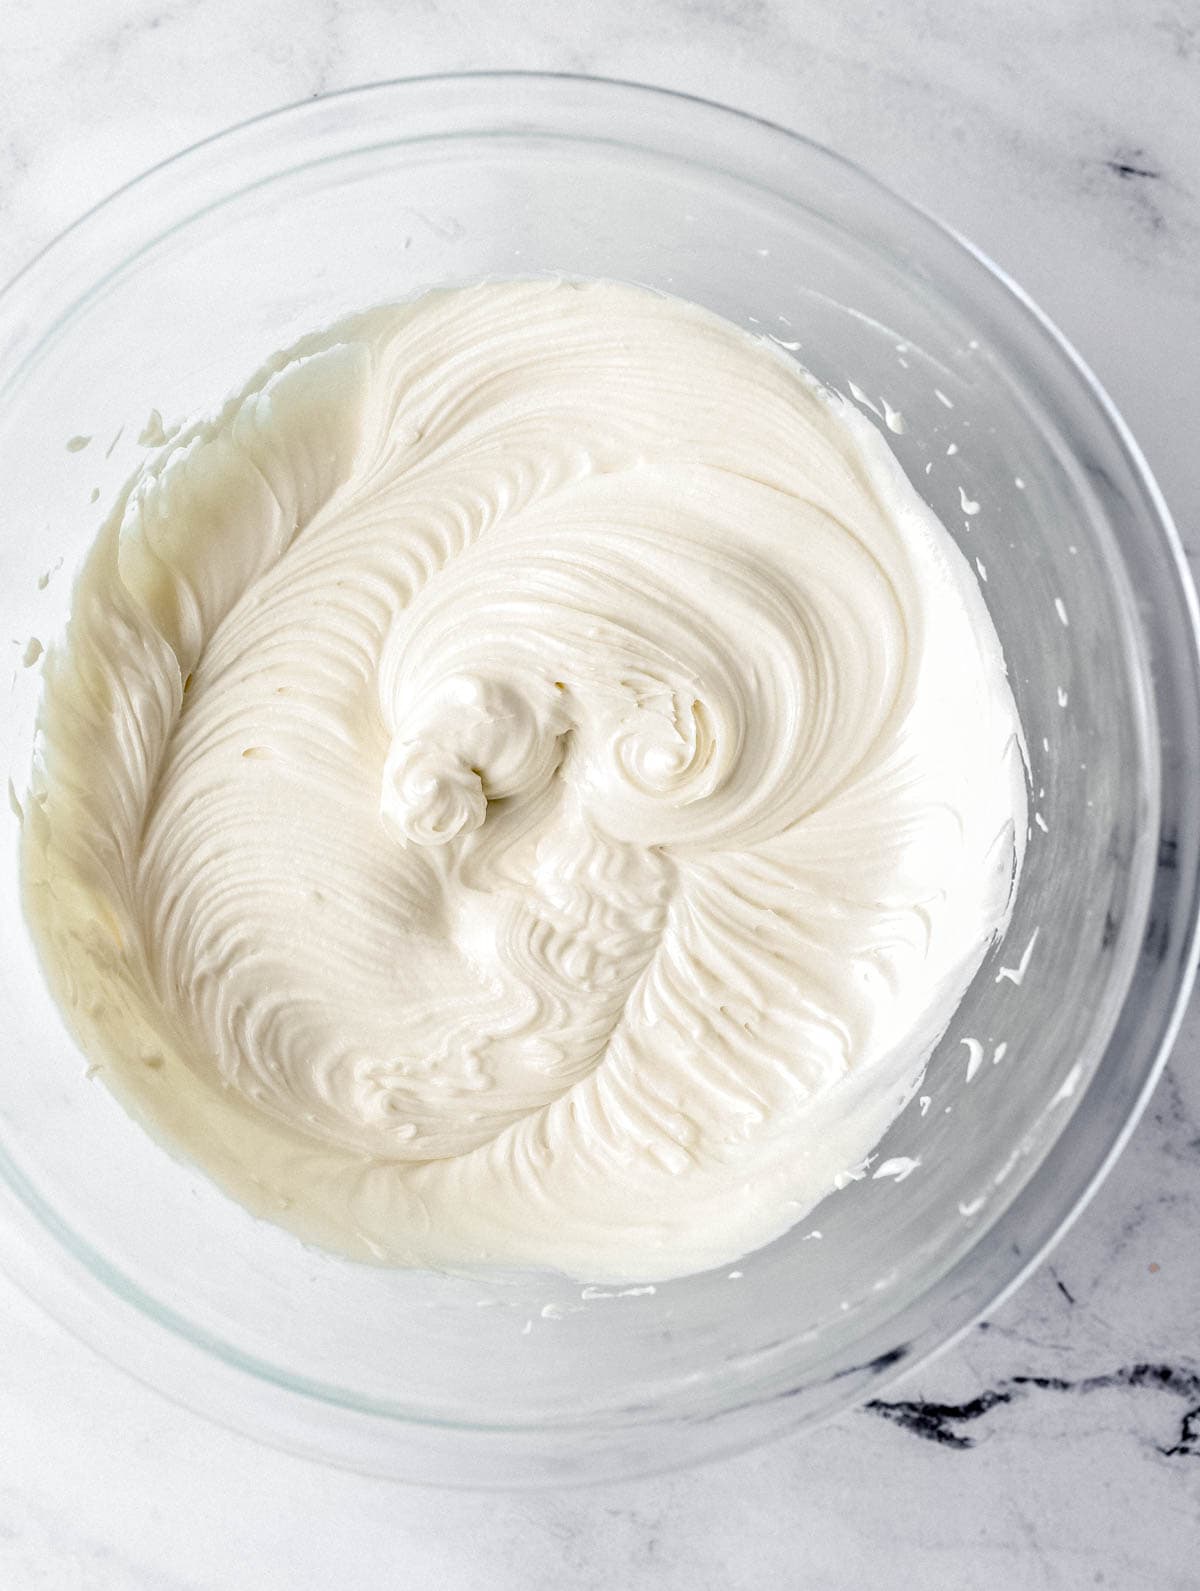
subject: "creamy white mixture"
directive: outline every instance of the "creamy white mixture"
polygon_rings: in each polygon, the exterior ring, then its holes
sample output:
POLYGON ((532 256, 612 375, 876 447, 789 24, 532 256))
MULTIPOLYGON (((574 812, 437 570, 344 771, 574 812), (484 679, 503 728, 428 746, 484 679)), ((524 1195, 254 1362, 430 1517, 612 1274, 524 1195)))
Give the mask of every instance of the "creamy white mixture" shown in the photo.
POLYGON ((1019 730, 996 636, 968 566, 867 421, 762 342, 692 306, 623 285, 528 282, 476 286, 365 314, 276 357, 216 418, 185 430, 142 474, 105 526, 78 581, 67 641, 47 658, 39 763, 24 836, 28 911, 52 982, 100 1073, 146 1121, 256 1210, 349 1253, 414 1264, 513 1263, 555 1267, 586 1279, 658 1280, 731 1260, 783 1233, 871 1149, 903 1104, 1007 912, 1026 827, 1019 730))

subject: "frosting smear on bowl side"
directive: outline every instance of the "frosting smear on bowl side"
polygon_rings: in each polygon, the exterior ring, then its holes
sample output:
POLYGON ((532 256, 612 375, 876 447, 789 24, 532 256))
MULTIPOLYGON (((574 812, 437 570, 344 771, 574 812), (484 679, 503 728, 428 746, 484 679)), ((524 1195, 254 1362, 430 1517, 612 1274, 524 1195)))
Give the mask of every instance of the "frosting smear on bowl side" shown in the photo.
POLYGON ((615 283, 508 282, 450 290, 353 318, 275 357, 220 414, 183 432, 140 474, 106 523, 79 577, 67 637, 47 658, 33 790, 22 837, 27 911, 51 984, 100 1074, 145 1122, 256 1211, 351 1255, 420 1266, 502 1263, 552 1267, 587 1280, 659 1280, 732 1260, 785 1232, 872 1148, 902 1106, 1009 910, 1026 827, 1020 731, 996 635, 969 567, 869 423, 777 351, 696 306, 615 283))

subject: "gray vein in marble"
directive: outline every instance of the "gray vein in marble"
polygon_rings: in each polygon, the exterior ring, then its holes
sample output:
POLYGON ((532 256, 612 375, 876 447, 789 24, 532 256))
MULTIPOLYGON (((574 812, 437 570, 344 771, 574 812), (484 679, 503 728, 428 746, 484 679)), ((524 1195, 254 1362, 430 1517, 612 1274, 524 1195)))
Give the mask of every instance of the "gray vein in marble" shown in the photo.
POLYGON ((926 1400, 870 1400, 863 1411, 884 1418, 920 1438, 963 1451, 974 1446, 976 1438, 959 1430, 997 1409, 1011 1407, 1035 1392, 1071 1393, 1080 1397, 1095 1392, 1127 1389, 1166 1392, 1184 1400, 1187 1405, 1174 1434, 1156 1448, 1163 1457, 1200 1458, 1200 1370, 1189 1364, 1179 1366, 1141 1363, 1078 1379, 1055 1376, 1015 1375, 963 1402, 951 1403, 926 1400))
MULTIPOLYGON (((75 1528, 64 1531, 62 1518, 58 1511, 34 1504, 24 1490, 11 1486, 0 1489, 0 1565, 5 1561, 6 1549, 23 1551, 28 1560, 47 1562, 66 1549, 77 1564, 87 1563, 90 1571, 82 1571, 73 1582, 88 1591, 116 1585, 136 1586, 137 1591, 200 1591, 200 1582, 192 1576, 139 1563, 136 1557, 125 1552, 120 1545, 75 1528)), ((52 1581, 39 1579, 32 1583, 49 1587, 52 1581)), ((57 1584, 70 1585, 65 1579, 57 1584)))
POLYGON ((1156 17, 1151 25, 1169 40, 1175 54, 1180 60, 1189 61, 1200 57, 1200 17, 1193 12, 1190 20, 1183 13, 1177 15, 1156 17))

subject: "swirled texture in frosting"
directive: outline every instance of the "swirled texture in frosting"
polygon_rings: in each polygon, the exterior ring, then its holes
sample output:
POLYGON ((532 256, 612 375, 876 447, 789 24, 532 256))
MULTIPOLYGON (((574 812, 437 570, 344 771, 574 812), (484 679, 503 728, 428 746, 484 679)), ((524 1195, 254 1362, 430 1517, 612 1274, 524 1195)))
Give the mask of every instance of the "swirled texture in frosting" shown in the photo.
POLYGON ((391 1262, 546 1264, 589 1279, 659 1279, 730 1260, 786 1231, 874 1143, 915 1087, 924 1062, 1007 912, 1025 827, 1019 731, 995 633, 965 562, 868 424, 777 352, 697 307, 617 284, 522 282, 450 290, 352 319, 276 358, 225 409, 160 452, 115 509, 80 576, 67 641, 47 663, 37 787, 24 834, 28 908, 51 977, 104 1076, 147 1119, 244 1200, 312 1239, 391 1262))

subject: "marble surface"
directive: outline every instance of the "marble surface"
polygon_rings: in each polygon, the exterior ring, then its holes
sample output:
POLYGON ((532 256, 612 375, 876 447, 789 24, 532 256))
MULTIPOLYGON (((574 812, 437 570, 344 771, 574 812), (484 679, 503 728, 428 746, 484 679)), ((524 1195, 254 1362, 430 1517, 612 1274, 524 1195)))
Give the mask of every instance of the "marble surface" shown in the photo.
MULTIPOLYGON (((1200 1011, 1194 1006, 1160 1090, 1115 1173, 1046 1266, 988 1322, 933 1366, 820 1432, 695 1472, 583 1494, 488 1497, 423 1493, 343 1475, 264 1450, 176 1409, 93 1357, 0 1279, 0 1585, 23 1591, 318 1591, 380 1584, 563 1591, 645 1585, 670 1588, 925 1586, 974 1591, 1098 1586, 1183 1591, 1200 1582, 1200 1011)), ((1194 555, 1200 554, 1200 461, 1196 416, 1200 362, 1200 13, 1195 0, 1096 5, 1093 0, 839 0, 674 0, 593 8, 571 0, 528 0, 520 7, 470 0, 125 0, 5 0, 0 58, 0 277, 6 277, 81 209, 174 148, 271 105, 381 76, 492 66, 578 70, 633 77, 708 95, 776 119, 835 146, 947 218, 1025 283, 1088 357, 1141 439, 1194 555)))

